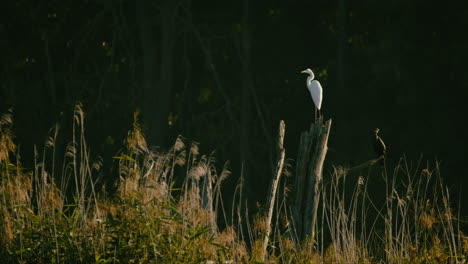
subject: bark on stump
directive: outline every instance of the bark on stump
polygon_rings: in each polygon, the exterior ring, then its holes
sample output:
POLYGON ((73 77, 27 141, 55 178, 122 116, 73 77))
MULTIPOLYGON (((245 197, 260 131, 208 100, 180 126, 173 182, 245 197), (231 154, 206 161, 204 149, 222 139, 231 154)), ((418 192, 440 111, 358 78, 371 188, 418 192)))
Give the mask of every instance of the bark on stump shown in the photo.
POLYGON ((312 123, 310 129, 301 133, 300 141, 296 165, 296 172, 294 186, 295 195, 293 209, 294 223, 298 238, 302 241, 308 237, 310 239, 315 239, 315 233, 316 227, 318 206, 320 198, 319 188, 322 181, 322 171, 325 158, 327 151, 327 144, 332 120, 330 119, 324 123, 321 119, 317 123, 312 123))

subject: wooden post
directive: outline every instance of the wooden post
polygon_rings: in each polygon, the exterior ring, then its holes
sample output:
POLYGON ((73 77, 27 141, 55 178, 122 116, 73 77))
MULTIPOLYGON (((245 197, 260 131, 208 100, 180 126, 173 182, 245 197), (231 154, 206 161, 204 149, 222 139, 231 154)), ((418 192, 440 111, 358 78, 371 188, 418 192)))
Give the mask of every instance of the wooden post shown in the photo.
POLYGON ((278 157, 276 171, 272 182, 270 186, 270 195, 268 199, 268 203, 269 207, 266 220, 266 228, 265 235, 263 243, 262 252, 262 261, 266 260, 265 259, 266 253, 266 249, 268 244, 269 238, 271 231, 271 221, 273 214, 275 200, 277 188, 278 186, 283 169, 285 156, 285 151, 283 146, 285 130, 285 125, 282 119, 279 126, 278 145, 278 157))
POLYGON ((301 241, 307 237, 315 239, 315 230, 319 200, 320 198, 319 186, 322 181, 322 171, 327 151, 327 144, 332 120, 330 119, 323 124, 321 118, 320 121, 312 124, 309 130, 301 133, 298 155, 296 163, 296 172, 294 186, 295 195, 293 209, 293 215, 295 227, 298 237, 301 241))

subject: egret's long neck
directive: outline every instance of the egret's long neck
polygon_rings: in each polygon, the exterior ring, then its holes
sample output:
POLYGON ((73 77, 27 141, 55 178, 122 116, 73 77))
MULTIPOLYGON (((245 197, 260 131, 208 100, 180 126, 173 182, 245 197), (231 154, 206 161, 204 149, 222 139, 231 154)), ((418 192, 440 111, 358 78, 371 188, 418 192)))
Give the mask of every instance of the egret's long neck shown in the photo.
POLYGON ((307 84, 310 85, 314 78, 313 74, 312 76, 311 74, 307 79, 307 84))

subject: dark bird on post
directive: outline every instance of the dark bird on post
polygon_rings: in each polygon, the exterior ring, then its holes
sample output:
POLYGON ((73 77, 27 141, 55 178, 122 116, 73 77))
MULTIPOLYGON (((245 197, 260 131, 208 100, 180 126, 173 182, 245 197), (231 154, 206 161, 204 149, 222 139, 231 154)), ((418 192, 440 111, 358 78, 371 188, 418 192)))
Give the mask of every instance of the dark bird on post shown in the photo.
POLYGON ((374 131, 374 134, 372 140, 374 150, 377 156, 377 159, 381 159, 381 163, 383 164, 383 160, 385 156, 386 150, 386 146, 383 141, 378 134, 379 133, 379 129, 377 127, 374 131))

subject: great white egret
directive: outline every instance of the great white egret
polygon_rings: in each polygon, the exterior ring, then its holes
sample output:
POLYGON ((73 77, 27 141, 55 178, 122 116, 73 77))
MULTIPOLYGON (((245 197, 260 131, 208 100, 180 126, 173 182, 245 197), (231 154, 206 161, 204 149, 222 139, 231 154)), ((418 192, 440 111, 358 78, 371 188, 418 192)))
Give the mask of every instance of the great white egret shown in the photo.
POLYGON ((377 158, 381 158, 382 159, 381 162, 383 165, 383 159, 385 155, 386 151, 386 146, 383 141, 378 134, 379 132, 379 128, 375 128, 377 129, 374 129, 374 134, 372 139, 374 150, 377 156, 377 158))
POLYGON ((320 117, 320 112, 323 96, 323 90, 321 85, 317 80, 313 80, 315 76, 311 69, 310 70, 309 68, 305 70, 300 73, 305 73, 309 74, 309 76, 306 81, 306 84, 310 92, 313 101, 315 105, 315 119, 317 119, 317 110, 319 111, 319 115, 320 117))

